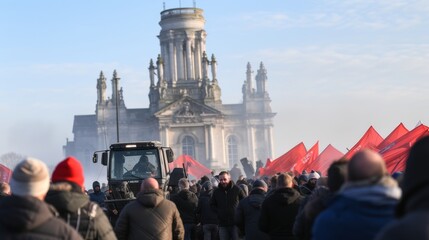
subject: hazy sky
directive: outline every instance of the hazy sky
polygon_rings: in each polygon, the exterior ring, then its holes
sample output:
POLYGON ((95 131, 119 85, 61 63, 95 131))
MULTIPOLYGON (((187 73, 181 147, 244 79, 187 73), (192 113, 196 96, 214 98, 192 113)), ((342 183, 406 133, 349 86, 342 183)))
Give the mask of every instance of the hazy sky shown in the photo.
MULTIPOLYGON (((276 158, 303 140, 308 149, 319 139, 321 151, 329 144, 344 152, 355 144, 371 124, 384 138, 402 121, 410 130, 420 121, 428 125, 429 106, 429 1, 424 0, 270 1, 220 0, 196 1, 196 6, 205 10, 207 38, 207 52, 216 56, 223 103, 238 103, 242 101, 241 87, 245 79, 246 63, 250 62, 255 72, 262 60, 268 72, 267 86, 272 102, 272 110, 276 112, 274 132, 276 158)), ((37 1, 0 1, 0 79, 0 154, 11 152, 37 157, 49 163, 55 163, 63 159, 62 147, 68 138, 72 139, 73 115, 94 114, 96 101, 96 80, 102 70, 108 80, 109 96, 112 73, 116 69, 123 85, 125 103, 128 108, 147 108, 149 84, 148 63, 160 53, 158 37, 160 16, 164 2, 167 8, 192 7, 192 1, 89 1, 78 0, 72 1, 41 0, 37 1)))

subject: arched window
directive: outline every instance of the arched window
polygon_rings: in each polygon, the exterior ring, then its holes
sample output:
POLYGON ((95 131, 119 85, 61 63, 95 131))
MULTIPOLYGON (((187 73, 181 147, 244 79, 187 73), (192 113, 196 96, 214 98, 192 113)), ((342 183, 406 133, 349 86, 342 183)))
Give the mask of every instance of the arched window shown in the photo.
POLYGON ((195 159, 195 142, 193 138, 189 136, 185 136, 182 140, 182 154, 188 155, 195 159))
POLYGON ((238 148, 238 141, 236 136, 230 136, 229 138, 228 136, 227 142, 228 158, 230 165, 232 165, 236 163, 238 164, 239 163, 238 148))

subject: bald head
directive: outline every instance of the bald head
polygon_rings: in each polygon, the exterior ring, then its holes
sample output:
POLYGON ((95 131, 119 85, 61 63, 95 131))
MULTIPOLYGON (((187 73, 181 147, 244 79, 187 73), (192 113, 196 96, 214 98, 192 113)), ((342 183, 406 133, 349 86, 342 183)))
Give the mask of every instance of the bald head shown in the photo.
POLYGON ((143 192, 144 191, 156 189, 159 189, 159 185, 157 180, 153 178, 148 178, 146 179, 142 182, 140 190, 143 192))
POLYGON ((362 150, 356 153, 350 160, 348 167, 348 180, 352 182, 359 181, 368 180, 376 178, 377 179, 383 177, 387 172, 386 168, 385 163, 381 155, 374 151, 367 149, 366 150, 362 150))

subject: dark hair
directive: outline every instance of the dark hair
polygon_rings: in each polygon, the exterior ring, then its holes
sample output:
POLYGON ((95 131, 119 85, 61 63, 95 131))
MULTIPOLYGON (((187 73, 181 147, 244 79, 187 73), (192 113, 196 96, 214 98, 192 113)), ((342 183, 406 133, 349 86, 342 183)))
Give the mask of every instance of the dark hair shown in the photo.
POLYGON ((346 180, 347 179, 348 171, 347 166, 349 161, 343 158, 333 162, 330 166, 327 172, 328 176, 328 182, 327 184, 329 189, 333 192, 337 192, 341 187, 346 180))
POLYGON ((222 171, 217 175, 221 176, 219 175, 225 175, 225 174, 229 176, 230 175, 228 171, 222 171))

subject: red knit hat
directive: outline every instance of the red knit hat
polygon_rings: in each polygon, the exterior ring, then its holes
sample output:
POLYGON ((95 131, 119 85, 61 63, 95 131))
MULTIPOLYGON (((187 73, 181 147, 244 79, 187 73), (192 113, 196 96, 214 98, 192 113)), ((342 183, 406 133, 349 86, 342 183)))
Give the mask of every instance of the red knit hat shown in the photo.
POLYGON ((69 157, 59 163, 52 174, 52 182, 54 183, 56 182, 67 181, 75 183, 80 186, 83 187, 84 183, 84 175, 82 166, 80 162, 75 158, 71 156, 69 157))

